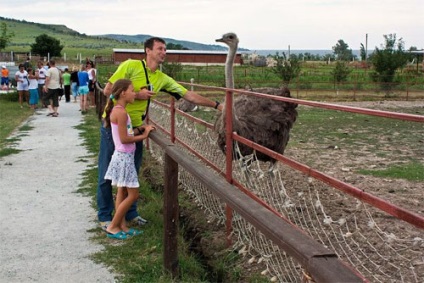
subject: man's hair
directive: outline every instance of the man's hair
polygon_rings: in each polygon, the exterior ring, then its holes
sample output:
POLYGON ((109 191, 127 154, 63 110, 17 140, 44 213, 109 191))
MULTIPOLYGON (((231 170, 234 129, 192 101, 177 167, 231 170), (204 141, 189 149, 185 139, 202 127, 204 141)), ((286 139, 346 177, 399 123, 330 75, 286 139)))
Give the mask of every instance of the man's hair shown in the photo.
POLYGON ((153 49, 154 42, 156 41, 162 43, 166 45, 165 39, 164 41, 162 38, 156 37, 152 37, 148 39, 144 42, 144 52, 145 50, 145 53, 147 48, 151 50, 153 49))

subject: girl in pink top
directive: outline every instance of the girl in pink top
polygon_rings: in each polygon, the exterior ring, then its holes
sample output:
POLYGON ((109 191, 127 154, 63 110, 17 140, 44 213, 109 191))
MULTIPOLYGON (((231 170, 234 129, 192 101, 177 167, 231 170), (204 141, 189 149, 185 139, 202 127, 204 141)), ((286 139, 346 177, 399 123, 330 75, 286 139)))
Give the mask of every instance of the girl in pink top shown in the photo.
POLYGON ((106 111, 105 126, 107 127, 111 126, 115 149, 107 171, 105 175, 105 179, 111 180, 113 186, 117 186, 118 188, 115 205, 115 213, 111 223, 107 228, 107 236, 110 238, 123 240, 131 236, 141 234, 141 231, 128 228, 125 220, 125 215, 131 206, 139 197, 138 186, 139 188, 138 176, 134 162, 135 142, 146 139, 154 127, 150 125, 143 126, 139 135, 135 136, 131 123, 131 120, 125 109, 126 105, 133 102, 136 95, 131 81, 126 79, 121 79, 114 83, 111 96, 106 106, 105 113, 106 111))

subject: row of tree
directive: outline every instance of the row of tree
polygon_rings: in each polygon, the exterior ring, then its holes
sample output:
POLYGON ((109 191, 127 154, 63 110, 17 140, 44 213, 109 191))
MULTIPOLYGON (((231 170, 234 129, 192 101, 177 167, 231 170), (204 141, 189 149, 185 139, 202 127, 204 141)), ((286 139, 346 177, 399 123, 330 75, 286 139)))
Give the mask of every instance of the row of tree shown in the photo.
MULTIPOLYGON (((405 52, 404 42, 401 37, 399 40, 395 34, 384 35, 385 42, 380 48, 376 48, 369 58, 366 58, 365 47, 361 52, 364 61, 369 61, 373 67, 370 75, 374 82, 379 83, 382 90, 389 94, 393 88, 396 70, 400 69, 406 65, 411 55, 405 52)), ((332 70, 336 91, 341 82, 346 81, 351 71, 347 63, 352 60, 353 56, 352 51, 349 47, 343 40, 339 40, 333 48, 334 54, 337 60, 334 69, 332 70)), ((290 81, 296 78, 300 72, 300 59, 295 55, 291 55, 288 59, 285 54, 279 55, 277 52, 276 55, 272 56, 277 63, 272 69, 282 80, 284 84, 288 85, 290 81)), ((411 49, 416 51, 416 48, 411 49)))

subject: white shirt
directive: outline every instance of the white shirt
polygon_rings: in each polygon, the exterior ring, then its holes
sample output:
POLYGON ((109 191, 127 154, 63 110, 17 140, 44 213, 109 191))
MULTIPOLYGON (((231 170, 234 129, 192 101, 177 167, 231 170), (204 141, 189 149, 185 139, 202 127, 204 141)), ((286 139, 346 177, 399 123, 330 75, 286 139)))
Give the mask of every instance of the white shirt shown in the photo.
POLYGON ((38 84, 44 84, 45 82, 46 75, 47 71, 44 67, 42 67, 38 69, 38 84))

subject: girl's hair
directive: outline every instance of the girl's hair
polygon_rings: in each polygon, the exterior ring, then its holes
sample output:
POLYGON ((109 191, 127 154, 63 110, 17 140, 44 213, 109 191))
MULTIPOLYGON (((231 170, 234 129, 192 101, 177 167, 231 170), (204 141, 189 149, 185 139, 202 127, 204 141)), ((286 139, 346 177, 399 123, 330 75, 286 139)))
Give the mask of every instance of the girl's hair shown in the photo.
POLYGON ((107 102, 105 108, 106 117, 105 118, 105 128, 110 127, 110 115, 114 106, 113 99, 118 100, 120 97, 121 93, 127 90, 132 83, 131 80, 125 79, 118 79, 113 85, 112 89, 112 93, 107 102))

